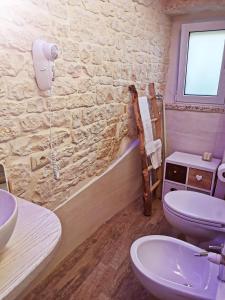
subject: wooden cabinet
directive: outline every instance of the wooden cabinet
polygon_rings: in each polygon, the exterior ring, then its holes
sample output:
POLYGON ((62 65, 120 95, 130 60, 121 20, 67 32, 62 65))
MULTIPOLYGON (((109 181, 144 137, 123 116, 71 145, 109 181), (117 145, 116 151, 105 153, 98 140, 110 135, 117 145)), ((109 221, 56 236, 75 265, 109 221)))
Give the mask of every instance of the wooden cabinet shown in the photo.
POLYGON ((165 165, 163 187, 163 197, 167 192, 175 190, 189 190, 201 192, 206 194, 213 195, 215 183, 215 180, 217 169, 221 161, 218 159, 213 158, 210 162, 202 160, 201 156, 185 153, 180 152, 176 152, 166 158, 165 165))

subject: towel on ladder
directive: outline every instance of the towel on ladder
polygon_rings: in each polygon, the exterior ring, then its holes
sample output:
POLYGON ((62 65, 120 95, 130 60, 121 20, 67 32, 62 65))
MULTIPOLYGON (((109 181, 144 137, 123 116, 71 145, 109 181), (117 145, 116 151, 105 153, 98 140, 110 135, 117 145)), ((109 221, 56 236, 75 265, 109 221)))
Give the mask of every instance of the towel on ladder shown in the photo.
POLYGON ((139 97, 138 100, 140 113, 144 130, 145 146, 147 156, 150 156, 151 162, 154 169, 156 169, 161 165, 162 159, 161 151, 162 147, 162 144, 160 139, 158 139, 154 141, 153 138, 152 124, 150 115, 149 110, 148 100, 146 96, 142 97, 139 97))

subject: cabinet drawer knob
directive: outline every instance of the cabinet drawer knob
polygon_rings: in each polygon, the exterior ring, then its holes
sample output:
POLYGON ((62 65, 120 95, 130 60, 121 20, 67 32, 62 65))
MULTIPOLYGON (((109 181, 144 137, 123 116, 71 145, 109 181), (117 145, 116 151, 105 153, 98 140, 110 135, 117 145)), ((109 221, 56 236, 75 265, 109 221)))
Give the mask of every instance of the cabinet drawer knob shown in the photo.
POLYGON ((203 177, 202 175, 197 175, 195 176, 197 181, 202 181, 203 177))

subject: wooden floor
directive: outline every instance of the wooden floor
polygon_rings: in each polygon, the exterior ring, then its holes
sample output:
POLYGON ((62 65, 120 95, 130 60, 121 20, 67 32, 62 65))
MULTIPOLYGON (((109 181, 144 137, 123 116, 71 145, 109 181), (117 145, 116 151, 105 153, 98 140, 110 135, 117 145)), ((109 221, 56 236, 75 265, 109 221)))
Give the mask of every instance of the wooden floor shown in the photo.
POLYGON ((133 241, 139 237, 152 234, 175 235, 163 215, 160 201, 155 201, 153 208, 153 214, 152 218, 143 216, 142 211, 142 201, 138 200, 133 203, 116 215, 105 224, 98 229, 94 234, 67 257, 63 263, 58 267, 54 273, 49 276, 45 282, 40 285, 30 294, 26 298, 26 300, 88 300, 94 299, 101 300, 107 300, 111 299, 118 300, 157 300, 146 291, 136 279, 131 269, 129 253, 130 246, 133 241))

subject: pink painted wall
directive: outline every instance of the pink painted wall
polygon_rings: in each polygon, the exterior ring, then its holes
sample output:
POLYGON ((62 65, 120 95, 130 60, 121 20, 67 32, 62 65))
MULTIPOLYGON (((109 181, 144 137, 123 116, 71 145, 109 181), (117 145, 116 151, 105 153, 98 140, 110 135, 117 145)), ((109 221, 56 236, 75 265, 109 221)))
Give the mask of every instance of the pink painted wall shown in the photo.
MULTIPOLYGON (((212 152, 215 157, 221 158, 225 147, 225 114, 221 113, 215 113, 172 110, 166 110, 166 121, 167 143, 167 152, 169 154, 175 151, 180 151, 201 154, 205 151, 212 152)), ((199 20, 221 19, 221 15, 215 13, 202 13, 199 15, 176 16, 173 20, 170 51, 170 57, 165 96, 165 102, 171 104, 175 102, 174 97, 176 93, 177 72, 178 66, 179 46, 180 28, 180 24, 194 21, 199 22, 199 20)))

